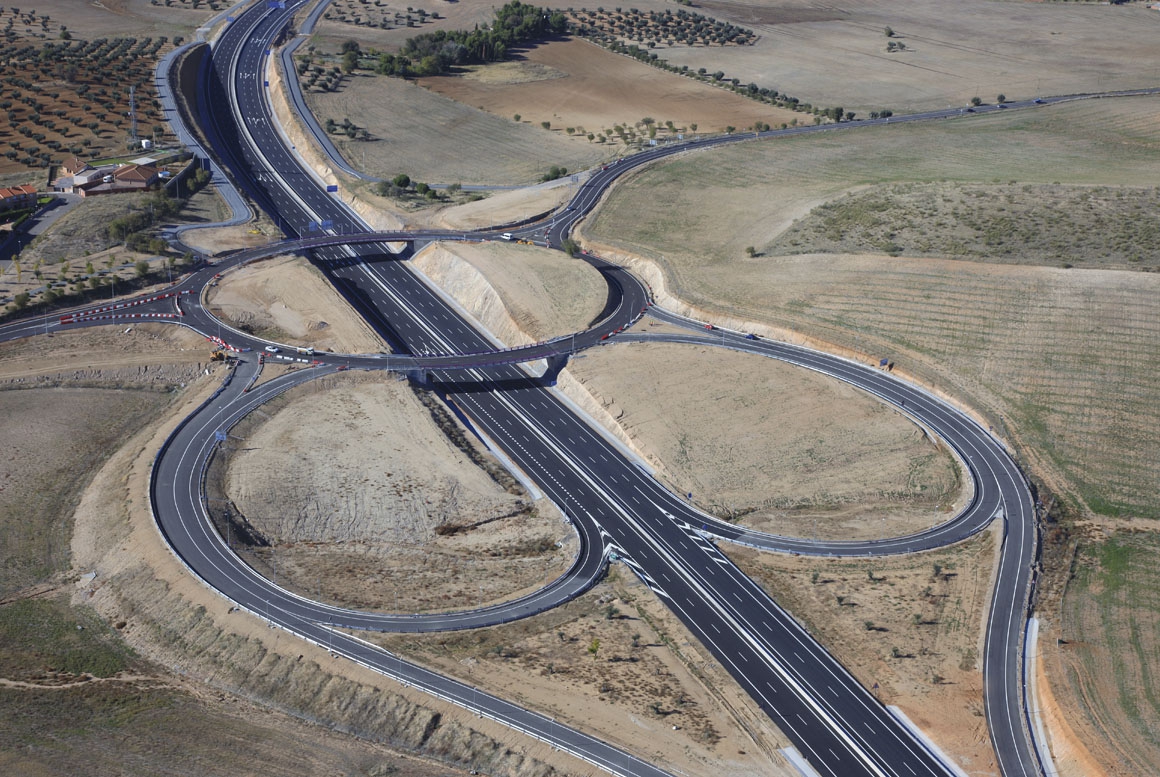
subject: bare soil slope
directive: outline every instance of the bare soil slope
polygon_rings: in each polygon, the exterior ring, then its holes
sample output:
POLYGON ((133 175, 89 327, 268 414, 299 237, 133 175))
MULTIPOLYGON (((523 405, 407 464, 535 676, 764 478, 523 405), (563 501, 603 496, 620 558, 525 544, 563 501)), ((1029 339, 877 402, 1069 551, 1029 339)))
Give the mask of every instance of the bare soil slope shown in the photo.
POLYGON ((558 577, 570 563, 575 547, 571 533, 548 503, 533 504, 524 491, 463 429, 452 426, 450 439, 442 429, 455 423, 447 412, 390 375, 347 374, 341 378, 294 390, 285 398, 266 405, 233 433, 244 441, 227 456, 225 493, 250 527, 273 546, 269 549, 247 548, 286 585, 351 606, 409 612, 468 607, 518 594, 558 577))
POLYGON ((708 347, 645 343, 594 349, 570 364, 569 369, 677 493, 692 493, 694 503, 718 516, 779 534, 828 538, 883 537, 912 532, 949 518, 961 487, 954 458, 898 412, 846 385, 776 361, 708 347))
POLYGON ((509 345, 545 340, 587 328, 603 308, 608 294, 607 284, 599 273, 581 260, 567 257, 563 252, 502 242, 472 244, 451 242, 431 246, 415 257, 415 265, 509 345))
POLYGON ((345 353, 374 353, 385 349, 385 344, 307 260, 297 256, 281 256, 248 265, 224 274, 217 285, 208 290, 208 303, 213 313, 237 328, 277 342, 345 353))
POLYGON ((776 750, 788 746, 788 740, 667 609, 635 576, 616 564, 605 581, 579 599, 547 613, 500 627, 438 635, 373 635, 371 639, 447 673, 624 747, 677 774, 723 774, 765 777, 796 774, 776 750))

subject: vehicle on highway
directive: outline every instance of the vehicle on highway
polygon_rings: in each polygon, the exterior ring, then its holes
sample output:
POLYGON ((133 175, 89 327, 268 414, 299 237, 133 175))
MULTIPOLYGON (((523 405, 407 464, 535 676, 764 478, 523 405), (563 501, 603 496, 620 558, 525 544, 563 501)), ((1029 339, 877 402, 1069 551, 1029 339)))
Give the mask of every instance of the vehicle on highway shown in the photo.
POLYGON ((714 325, 710 324, 706 324, 705 327, 706 330, 715 330, 716 328, 714 325))
POLYGON ((1041 98, 1036 98, 1032 101, 1036 104, 1043 104, 1045 101, 1041 98))
POLYGON ((755 340, 759 339, 755 334, 751 333, 747 334, 746 333, 745 339, 750 340, 755 340))
POLYGON ((305 355, 313 355, 315 351, 313 347, 298 347, 295 349, 298 354, 305 355))
POLYGON ((272 345, 267 345, 264 349, 266 352, 276 354, 280 352, 280 348, 272 345))
POLYGON ((513 234, 509 232, 505 232, 500 236, 505 240, 509 240, 509 241, 513 239, 513 234))

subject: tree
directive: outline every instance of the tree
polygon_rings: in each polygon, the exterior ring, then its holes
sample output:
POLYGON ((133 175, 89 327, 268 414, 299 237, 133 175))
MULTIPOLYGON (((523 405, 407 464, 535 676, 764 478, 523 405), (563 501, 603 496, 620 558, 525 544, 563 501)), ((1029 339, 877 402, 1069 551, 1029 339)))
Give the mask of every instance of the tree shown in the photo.
POLYGON ((891 27, 887 26, 884 29, 885 36, 888 38, 894 37, 895 33, 891 27))
POLYGON ((756 248, 753 246, 746 246, 745 251, 746 255, 752 258, 752 257, 756 256, 756 248))
POLYGON ((1002 104, 1006 102, 1006 98, 1004 94, 1001 93, 996 96, 996 101, 998 104, 1002 104))
POLYGON ((972 106, 978 106, 982 104, 982 100, 979 96, 975 96, 971 98, 970 102, 972 106))
POLYGON ((513 119, 514 121, 519 122, 521 119, 521 114, 516 113, 515 115, 514 113, 513 119))
POLYGON ((597 638, 593 638, 587 649, 587 650, 591 656, 596 657, 600 648, 600 640, 597 638))
POLYGON ((542 128, 546 130, 550 130, 551 126, 551 122, 549 121, 542 121, 541 124, 542 128))
POLYGON ((392 178, 393 184, 401 189, 407 189, 411 184, 411 180, 408 175, 401 173, 392 178))
POLYGON ((563 242, 563 248, 568 257, 574 257, 579 249, 578 244, 570 238, 566 238, 563 242))
POLYGON ((359 53, 356 51, 348 51, 343 55, 342 64, 342 69, 344 73, 349 74, 359 67, 359 53))
POLYGON ((429 184, 424 183, 415 183, 415 190, 419 195, 426 196, 430 190, 429 184))
POLYGON ((26 292, 22 292, 15 295, 11 304, 14 310, 20 311, 26 308, 30 301, 30 295, 26 292))
POLYGON ((137 277, 143 279, 149 274, 149 264, 146 260, 142 259, 135 262, 135 271, 137 277))

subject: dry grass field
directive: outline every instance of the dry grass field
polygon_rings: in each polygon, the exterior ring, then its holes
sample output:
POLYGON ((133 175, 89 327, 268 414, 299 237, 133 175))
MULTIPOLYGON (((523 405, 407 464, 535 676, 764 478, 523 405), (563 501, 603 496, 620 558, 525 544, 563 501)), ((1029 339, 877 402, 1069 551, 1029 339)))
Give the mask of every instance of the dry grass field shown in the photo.
POLYGON ((721 544, 723 550, 801 622, 868 688, 877 684, 876 696, 884 703, 897 705, 969 774, 995 774, 994 757, 984 717, 980 652, 985 612, 989 604, 997 538, 993 530, 958 545, 932 552, 869 561, 856 559, 815 559, 762 553, 721 544))
POLYGON ((610 149, 512 121, 510 116, 496 116, 477 107, 481 102, 459 103, 400 79, 363 75, 346 79, 342 88, 335 92, 307 92, 307 104, 321 123, 329 117, 340 123, 346 118, 368 130, 373 139, 355 141, 338 134, 330 136, 350 164, 366 174, 388 178, 404 172, 414 180, 427 182, 504 185, 527 184, 538 180, 554 165, 580 171, 609 156, 610 149))
MULTIPOLYGON (((1036 474, 1076 503, 1101 513, 1156 516, 1160 467, 1148 441, 1160 430, 1160 399, 1153 376, 1160 363, 1160 312, 1154 302, 1160 279, 1149 273, 884 257, 880 254, 767 256, 763 253, 783 230, 818 205, 858 186, 915 181, 1051 183, 1151 187, 1160 171, 1160 102, 1142 99, 1075 105, 1031 113, 909 127, 865 129, 838 137, 807 137, 695 155, 648 169, 611 196, 584 234, 660 265, 669 292, 709 315, 727 315, 797 331, 870 357, 890 356, 907 373, 977 408, 1029 458, 1036 474), (761 249, 756 257, 745 256, 747 244, 761 249)), ((1065 236, 1071 227, 1065 220, 1055 230, 1065 236)), ((1001 197, 1010 187, 1001 183, 993 194, 1001 197)))
POLYGON ((189 396, 215 383, 216 376, 199 380, 208 351, 203 339, 174 327, 143 325, 126 334, 122 329, 93 329, 2 345, 0 352, 0 431, 9 452, 0 466, 0 730, 0 771, 6 774, 53 777, 81 774, 116 774, 128 777, 277 774, 298 777, 323 773, 353 777, 402 773, 432 777, 469 771, 410 757, 376 743, 333 731, 187 678, 188 663, 163 665, 143 656, 139 616, 104 618, 87 605, 94 589, 113 579, 103 567, 84 592, 75 585, 79 575, 99 569, 93 557, 107 551, 85 544, 95 536, 81 525, 91 519, 94 482, 116 494, 96 512, 109 521, 94 535, 110 545, 120 545, 140 564, 146 545, 126 540, 124 514, 108 519, 135 501, 116 489, 128 481, 125 448, 151 459, 153 446, 135 434, 176 411, 189 396), (135 647, 124 639, 132 633, 135 647))
POLYGON ((1107 774, 1154 774, 1160 764, 1160 689, 1157 678, 1157 663, 1160 659, 1160 575, 1154 560, 1160 549, 1160 537, 1153 533, 1122 531, 1094 535, 1081 540, 1060 612, 1059 643, 1045 645, 1056 698, 1065 700, 1067 720, 1107 774))
POLYGON ((904 416, 848 386, 777 361, 713 348, 648 343, 593 349, 571 363, 567 369, 600 404, 675 493, 693 493, 693 503, 720 517, 777 534, 826 538, 885 537, 914 532, 948 518, 961 488, 953 459, 904 416))

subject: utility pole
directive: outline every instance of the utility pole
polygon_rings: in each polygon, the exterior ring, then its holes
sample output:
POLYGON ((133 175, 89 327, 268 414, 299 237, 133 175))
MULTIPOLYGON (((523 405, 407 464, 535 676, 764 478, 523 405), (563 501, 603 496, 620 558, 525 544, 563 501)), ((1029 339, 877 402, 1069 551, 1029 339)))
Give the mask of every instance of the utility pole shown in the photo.
POLYGON ((131 124, 130 135, 130 143, 135 144, 137 140, 137 119, 135 99, 135 85, 131 85, 129 89, 129 112, 131 124))

